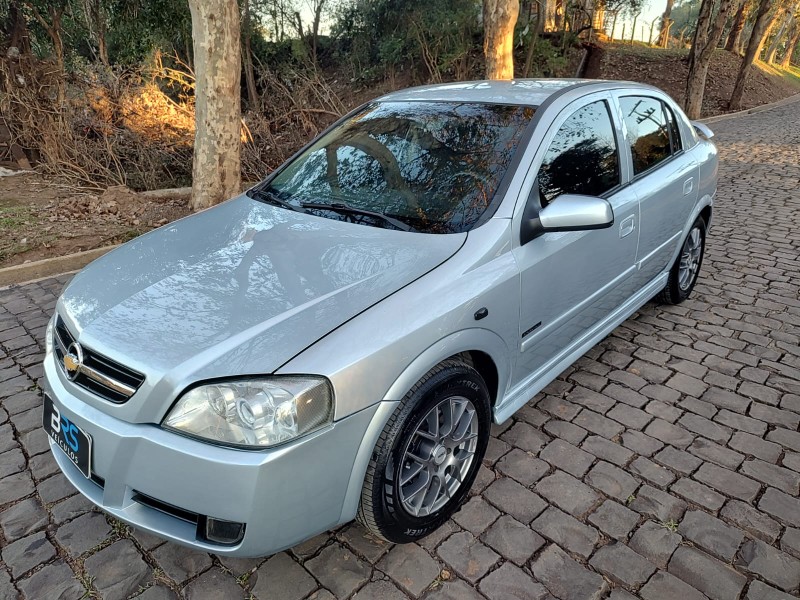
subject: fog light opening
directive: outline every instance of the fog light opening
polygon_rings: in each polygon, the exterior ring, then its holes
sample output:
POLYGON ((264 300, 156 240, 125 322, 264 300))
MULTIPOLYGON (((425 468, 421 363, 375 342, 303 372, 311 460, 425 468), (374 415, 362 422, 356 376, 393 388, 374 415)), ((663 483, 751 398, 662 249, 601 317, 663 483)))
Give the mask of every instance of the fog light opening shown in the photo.
POLYGON ((242 541, 246 524, 207 517, 203 517, 198 524, 198 531, 206 541, 222 545, 235 545, 242 541))

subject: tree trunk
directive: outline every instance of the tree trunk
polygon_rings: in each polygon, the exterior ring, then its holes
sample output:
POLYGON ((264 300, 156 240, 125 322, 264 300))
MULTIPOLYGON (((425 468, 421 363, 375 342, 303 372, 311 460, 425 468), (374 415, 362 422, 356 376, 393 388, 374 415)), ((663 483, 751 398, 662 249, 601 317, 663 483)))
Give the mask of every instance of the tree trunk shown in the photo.
POLYGON ((239 11, 236 0, 189 0, 192 21, 193 43, 196 83, 196 98, 195 113, 196 129, 194 151, 191 207, 195 210, 207 208, 240 192, 240 135, 241 127, 240 82, 241 64, 239 11))
POLYGON ((659 35, 657 42, 658 47, 666 48, 668 43, 670 26, 672 21, 671 18, 671 13, 673 6, 674 0, 667 0, 666 8, 662 15, 661 20, 659 35))
POLYGON ((776 55, 785 34, 793 19, 793 15, 787 10, 785 15, 781 22, 780 26, 771 43, 766 53, 765 60, 768 64, 773 64, 775 61, 776 55))
POLYGON ((610 37, 611 41, 614 41, 615 31, 617 22, 618 14, 619 10, 615 10, 613 14, 612 22, 611 35, 610 37))
POLYGON ((8 7, 7 24, 7 29, 10 33, 9 38, 9 47, 14 47, 19 50, 21 54, 29 54, 31 49, 29 34, 25 17, 21 7, 17 1, 12 0, 8 7))
MULTIPOLYGON (((765 30, 761 36, 760 42, 757 47, 754 60, 760 59, 762 55, 765 44, 770 37, 779 20, 782 11, 779 7, 772 15, 765 30)), ((755 31, 755 24, 754 26, 754 33, 755 31)))
POLYGON ((484 51, 486 62, 486 73, 487 79, 513 79, 514 75, 513 60, 513 45, 514 29, 519 11, 519 0, 483 0, 484 51))
POLYGON ((740 69, 738 73, 733 92, 729 104, 729 110, 739 110, 741 106, 741 102, 746 82, 750 69, 760 50, 764 43, 764 39, 776 16, 770 14, 773 0, 760 0, 754 25, 740 69))
POLYGON ((734 0, 721 0, 718 12, 712 22, 713 0, 703 0, 698 18, 698 23, 690 55, 690 65, 685 98, 685 107, 687 116, 692 119, 700 118, 708 69, 712 57, 721 37, 729 12, 734 6, 734 0))
POLYGON ((732 52, 736 52, 740 46, 740 41, 746 22, 747 15, 750 4, 750 0, 743 2, 737 11, 726 42, 725 49, 732 52))
POLYGON ((793 34, 791 34, 783 57, 781 61, 780 66, 785 69, 790 66, 794 52, 800 41, 800 16, 795 21, 793 34))
POLYGON ((630 41, 631 45, 633 45, 635 36, 636 25, 639 14, 638 12, 634 15, 631 32, 631 37, 630 41))
POLYGON ((248 105, 251 110, 257 110, 259 103, 259 97, 256 86, 251 44, 251 36, 252 32, 251 25, 251 17, 249 0, 244 0, 243 7, 242 40, 242 56, 246 85, 248 96, 248 105))

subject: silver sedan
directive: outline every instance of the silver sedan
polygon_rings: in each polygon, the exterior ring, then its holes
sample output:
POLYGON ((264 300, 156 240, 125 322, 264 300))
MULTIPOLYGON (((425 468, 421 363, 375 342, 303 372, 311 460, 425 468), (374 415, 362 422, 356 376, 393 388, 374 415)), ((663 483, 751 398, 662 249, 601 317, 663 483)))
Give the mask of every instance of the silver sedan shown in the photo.
POLYGON ((345 116, 260 184, 239 197, 135 239, 93 263, 73 279, 60 298, 46 337, 44 425, 60 468, 77 489, 107 513, 162 538, 222 555, 251 556, 273 553, 356 518, 377 535, 393 542, 417 541, 444 523, 465 500, 486 451, 492 422, 503 423, 568 366, 651 298, 677 304, 690 296, 701 266, 717 178, 717 152, 707 127, 690 121, 667 95, 651 87, 630 83, 569 80, 450 83, 405 90, 372 101, 345 116))

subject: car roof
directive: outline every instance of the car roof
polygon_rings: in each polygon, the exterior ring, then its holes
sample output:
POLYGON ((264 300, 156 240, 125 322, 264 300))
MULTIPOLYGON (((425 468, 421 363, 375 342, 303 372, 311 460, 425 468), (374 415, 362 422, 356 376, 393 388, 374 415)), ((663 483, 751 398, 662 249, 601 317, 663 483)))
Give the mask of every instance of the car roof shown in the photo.
POLYGON ((427 85, 399 90, 380 97, 376 101, 455 101, 540 106, 546 99, 555 94, 577 86, 591 86, 591 91, 621 87, 653 89, 645 85, 629 82, 583 79, 529 79, 468 81, 427 85))

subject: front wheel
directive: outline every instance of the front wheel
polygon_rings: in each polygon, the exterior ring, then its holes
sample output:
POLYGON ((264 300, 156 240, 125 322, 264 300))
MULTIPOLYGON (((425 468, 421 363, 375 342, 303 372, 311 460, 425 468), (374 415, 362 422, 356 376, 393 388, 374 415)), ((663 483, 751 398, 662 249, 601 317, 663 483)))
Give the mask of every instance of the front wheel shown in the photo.
POLYGON ((444 523, 463 503, 476 476, 489 440, 491 419, 490 398, 485 382, 475 369, 461 360, 448 360, 432 370, 405 396, 385 427, 376 446, 366 474, 357 519, 373 533, 390 542, 403 543, 414 541, 426 536, 444 523))
POLYGON ((667 284, 657 297, 658 301, 667 304, 679 304, 689 297, 696 283, 702 263, 704 254, 706 233, 706 224, 702 217, 698 217, 687 235, 679 255, 670 271, 667 284))

